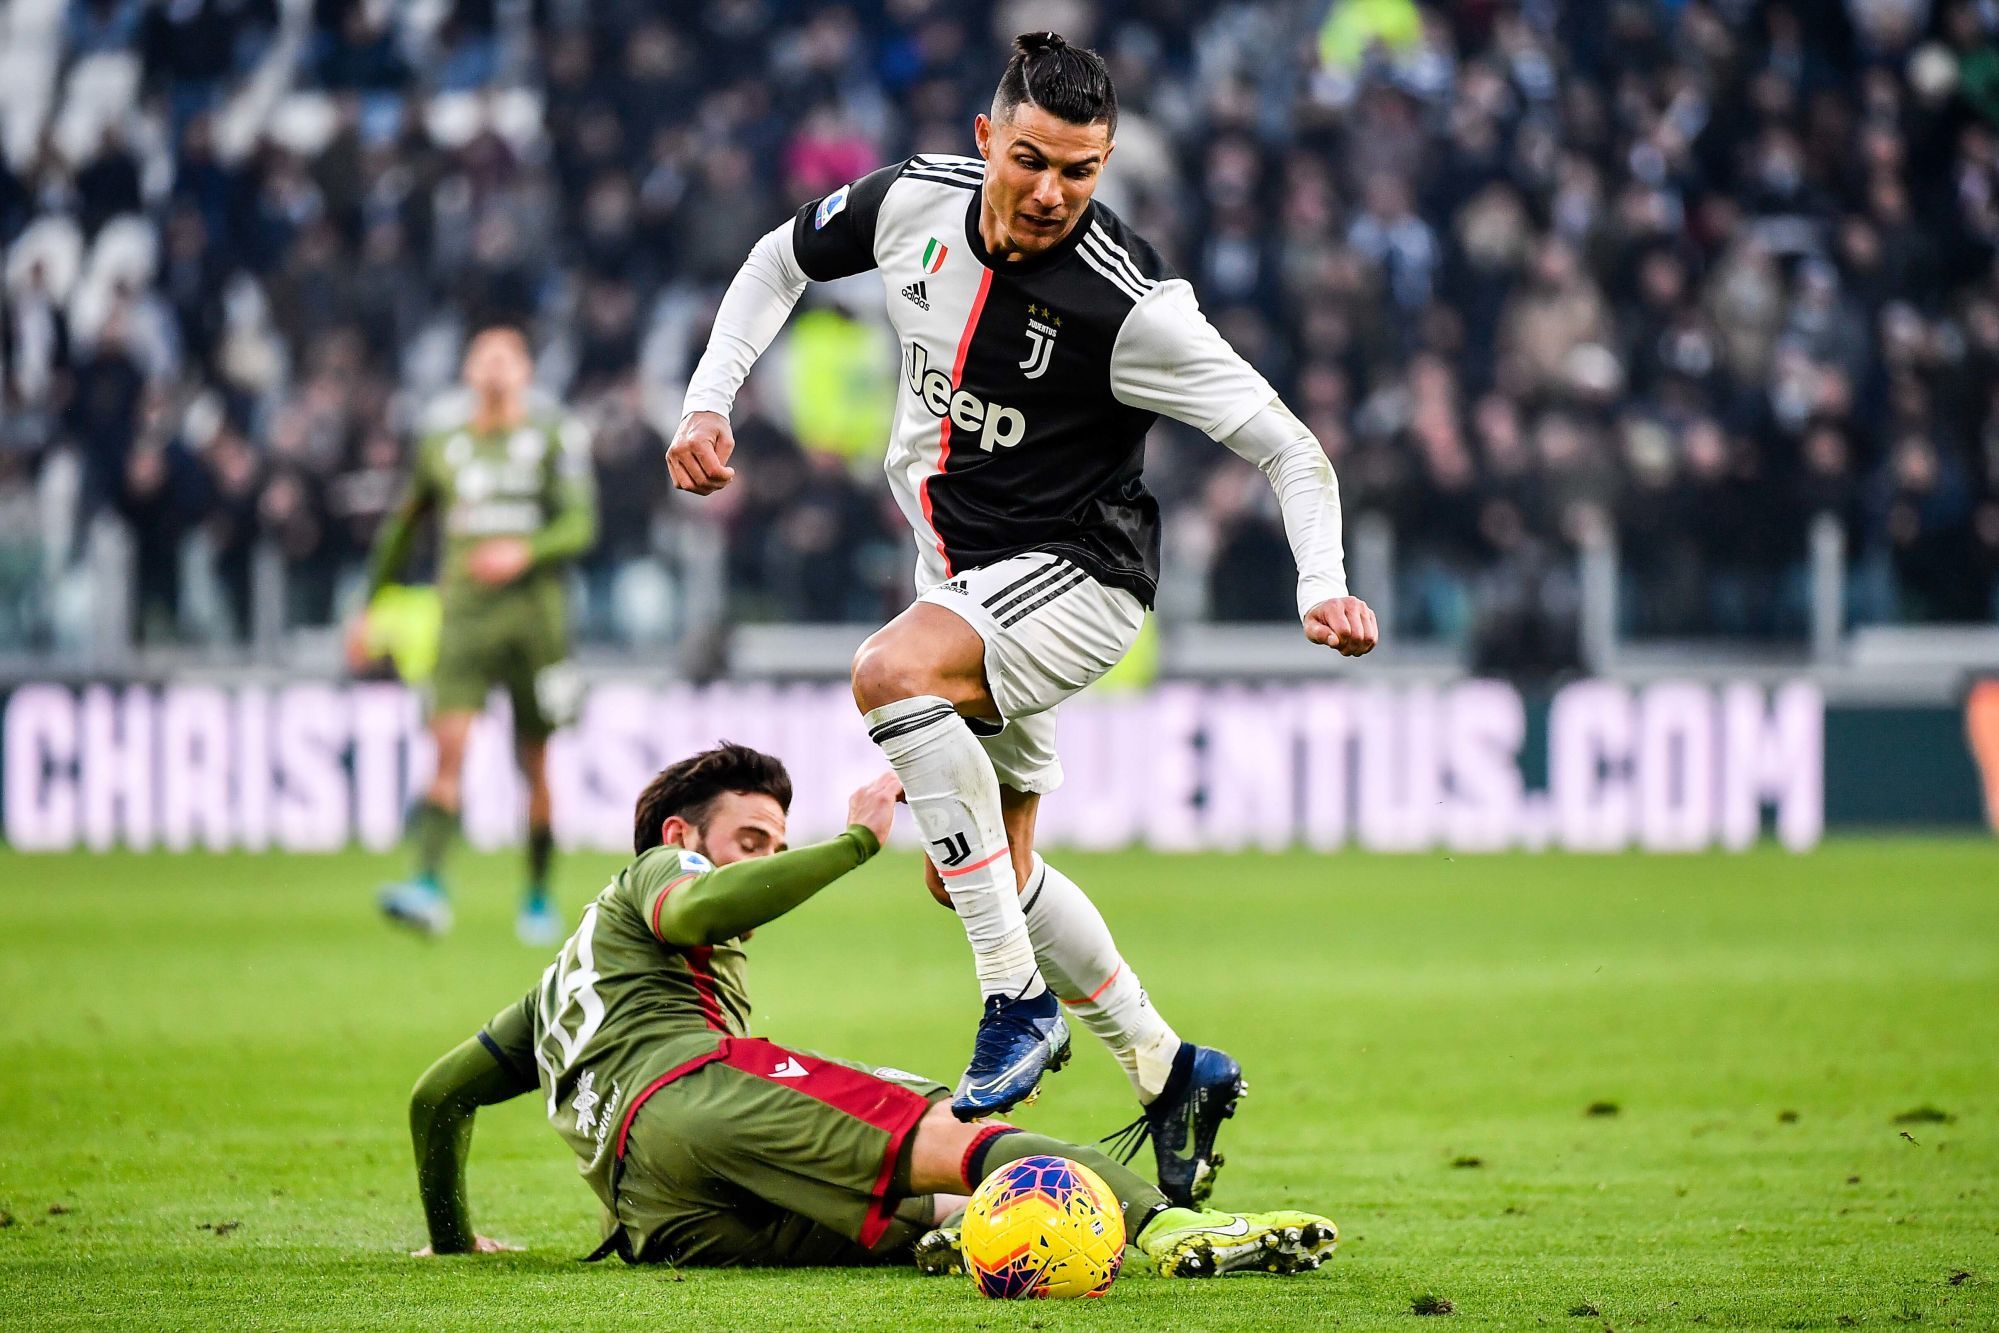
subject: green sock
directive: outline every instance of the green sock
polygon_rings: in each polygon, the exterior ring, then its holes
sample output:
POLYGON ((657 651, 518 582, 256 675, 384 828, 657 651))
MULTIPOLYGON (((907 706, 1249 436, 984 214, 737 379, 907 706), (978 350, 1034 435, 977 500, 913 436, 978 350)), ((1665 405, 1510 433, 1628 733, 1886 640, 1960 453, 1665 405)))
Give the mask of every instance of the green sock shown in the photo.
POLYGON ((554 850, 553 831, 546 825, 532 825, 529 830, 527 842, 528 877, 527 902, 530 907, 544 904, 548 897, 548 878, 554 850))
POLYGON ((968 1174, 974 1185, 1007 1163, 1031 1156, 1044 1155, 1067 1158, 1091 1169, 1109 1186, 1121 1205, 1129 1239, 1134 1240, 1152 1218, 1169 1206, 1164 1195, 1151 1183, 1098 1150, 1023 1131, 1013 1130, 990 1137, 974 1151, 968 1174))
POLYGON ((445 856, 458 829, 458 814, 426 798, 416 808, 411 823, 411 832, 415 848, 417 877, 435 887, 441 887, 439 876, 445 856))

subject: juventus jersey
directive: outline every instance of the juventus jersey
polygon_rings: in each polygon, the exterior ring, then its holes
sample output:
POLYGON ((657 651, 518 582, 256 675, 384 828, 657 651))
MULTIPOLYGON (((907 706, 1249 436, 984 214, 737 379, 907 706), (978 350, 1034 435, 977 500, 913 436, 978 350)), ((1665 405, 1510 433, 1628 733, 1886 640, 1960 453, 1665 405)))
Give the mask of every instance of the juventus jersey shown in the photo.
POLYGON ((901 379, 885 466, 897 501, 917 535, 919 590, 926 590, 959 571, 1035 550, 1054 552, 1151 606, 1159 567, 1159 508, 1140 480, 1144 440, 1157 415, 1166 414, 1222 439, 1273 401, 1276 392, 1209 325, 1187 283, 1109 209, 1093 201, 1058 246, 1011 262, 989 255, 978 234, 983 163, 975 158, 920 156, 883 168, 800 209, 790 230, 797 266, 807 278, 824 281, 879 270, 889 316, 901 345, 901 379))

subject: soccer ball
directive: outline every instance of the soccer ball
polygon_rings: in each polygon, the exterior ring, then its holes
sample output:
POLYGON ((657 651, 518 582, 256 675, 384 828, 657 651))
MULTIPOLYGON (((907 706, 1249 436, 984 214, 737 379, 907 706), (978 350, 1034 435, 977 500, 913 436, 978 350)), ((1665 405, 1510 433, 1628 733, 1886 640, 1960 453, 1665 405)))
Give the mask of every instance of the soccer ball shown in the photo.
POLYGON ((986 1178, 970 1198, 960 1236, 965 1266, 982 1295, 996 1299, 1097 1297, 1106 1294, 1119 1270, 1125 1247, 1125 1226, 1119 1201, 1100 1177, 1079 1162, 1056 1156, 1032 1156, 1009 1163, 986 1178))

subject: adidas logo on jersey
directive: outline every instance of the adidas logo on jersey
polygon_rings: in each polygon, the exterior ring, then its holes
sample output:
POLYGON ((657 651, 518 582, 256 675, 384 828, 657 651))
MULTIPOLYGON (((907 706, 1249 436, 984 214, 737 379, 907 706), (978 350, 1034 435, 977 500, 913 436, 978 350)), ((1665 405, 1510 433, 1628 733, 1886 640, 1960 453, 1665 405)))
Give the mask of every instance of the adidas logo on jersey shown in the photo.
POLYGON ((901 289, 901 295, 926 312, 931 308, 927 300, 927 295, 924 282, 917 281, 901 289))
POLYGON ((945 591, 961 594, 969 594, 969 589, 964 579, 952 579, 941 585, 945 591))
POLYGON ((1026 433, 1025 416, 1020 410, 988 401, 962 388, 954 388, 950 374, 928 367, 927 352, 921 343, 910 343, 905 349, 905 375, 908 385, 926 409, 935 417, 948 420, 955 431, 978 434, 979 448, 987 452, 1020 444, 1026 433))

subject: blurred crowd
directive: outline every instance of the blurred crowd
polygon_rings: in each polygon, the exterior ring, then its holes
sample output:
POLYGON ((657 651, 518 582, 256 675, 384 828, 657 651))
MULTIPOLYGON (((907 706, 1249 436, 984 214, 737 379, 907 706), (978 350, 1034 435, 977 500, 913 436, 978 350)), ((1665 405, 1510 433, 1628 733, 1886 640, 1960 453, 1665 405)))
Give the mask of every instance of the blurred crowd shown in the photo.
MULTIPOLYGON (((718 296, 755 238, 802 202, 908 152, 966 152, 1014 31, 1051 26, 1111 59, 1123 111, 1103 194, 1192 280, 1212 318, 1308 422, 1339 468, 1351 533, 1367 513, 1392 540, 1394 632, 1473 643, 1488 664, 1570 653, 1579 550, 1617 553, 1622 631, 1638 636, 1802 635, 1814 530, 1840 536, 1851 621, 1990 620, 1999 587, 1999 5, 1989 0, 1497 0, 1207 4, 1191 0, 1070 0, 963 7, 938 0, 710 0, 671 7, 625 0, 13 0, 1 19, 6 69, 46 71, 0 85, 0 381, 0 648, 60 644, 84 612, 98 531, 117 521, 134 558, 133 629, 143 640, 227 642, 248 636, 262 568, 280 573, 286 625, 325 625, 340 616, 425 410, 451 383, 465 333, 493 318, 524 321, 540 351, 541 386, 591 425, 604 505, 603 542, 579 573, 590 636, 651 645, 683 631, 691 579, 723 576, 734 617, 875 620, 906 600, 911 541, 878 473, 896 365, 868 278, 814 290, 738 410, 739 483, 701 504, 672 495, 658 455, 718 296)), ((1293 615, 1290 558, 1263 480, 1201 437, 1164 423, 1152 439, 1148 475, 1168 515, 1165 608, 1183 616, 1282 621, 1293 615)))

